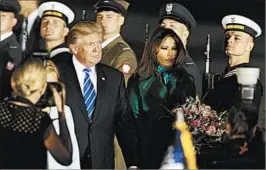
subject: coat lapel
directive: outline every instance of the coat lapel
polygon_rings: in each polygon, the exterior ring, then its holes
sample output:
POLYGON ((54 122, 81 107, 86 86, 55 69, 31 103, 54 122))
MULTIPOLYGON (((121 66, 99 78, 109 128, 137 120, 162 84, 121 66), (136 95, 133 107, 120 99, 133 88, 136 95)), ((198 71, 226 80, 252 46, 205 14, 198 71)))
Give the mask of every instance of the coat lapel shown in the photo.
POLYGON ((167 95, 167 87, 162 83, 158 77, 154 76, 153 76, 144 84, 143 89, 145 91, 155 98, 157 99, 164 100, 167 95))
POLYGON ((27 43, 30 44, 32 44, 36 35, 36 29, 38 33, 40 29, 39 23, 40 25, 40 18, 38 17, 37 16, 36 20, 35 20, 29 35, 27 43))
POLYGON ((69 61, 68 67, 66 67, 65 74, 63 74, 65 78, 66 82, 66 86, 69 91, 68 93, 73 95, 73 97, 76 98, 72 100, 76 101, 76 102, 80 109, 83 115, 85 120, 89 123, 90 123, 88 119, 88 114, 86 110, 85 104, 82 93, 77 76, 76 71, 73 64, 72 59, 70 63, 69 61))
POLYGON ((93 118, 92 118, 94 123, 95 123, 97 119, 98 121, 99 115, 100 117, 101 110, 104 104, 105 94, 106 84, 105 80, 106 82, 106 76, 104 72, 101 68, 101 64, 97 64, 99 65, 96 65, 97 79, 97 96, 95 105, 95 109, 93 114, 93 118))
POLYGON ((11 38, 9 37, 4 40, 0 42, 0 49, 3 51, 8 49, 8 45, 6 44, 8 44, 8 40, 11 38))

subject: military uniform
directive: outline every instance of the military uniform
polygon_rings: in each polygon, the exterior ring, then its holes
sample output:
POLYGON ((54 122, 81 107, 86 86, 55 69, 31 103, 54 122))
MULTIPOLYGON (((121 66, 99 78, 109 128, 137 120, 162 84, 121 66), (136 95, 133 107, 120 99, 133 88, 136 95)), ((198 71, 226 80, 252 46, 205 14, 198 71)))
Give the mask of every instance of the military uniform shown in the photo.
MULTIPOLYGON (((0 97, 1 99, 6 97, 10 95, 12 91, 10 84, 10 81, 12 73, 16 66, 21 62, 22 58, 22 51, 20 46, 18 42, 17 41, 15 34, 11 32, 6 34, 8 35, 5 39, 1 40, 2 36, 4 35, 1 35, 0 40, 0 56, 1 60, 0 71, 1 72, 0 77, 1 86, 0 89, 0 97)), ((17 1, 3 0, 1 1, 0 2, 0 11, 7 12, 12 12, 16 15, 18 14, 21 8, 18 2, 17 1)))
MULTIPOLYGON (((23 59, 26 59, 32 55, 32 54, 40 49, 44 49, 45 47, 43 40, 40 35, 40 19, 37 15, 37 17, 33 23, 32 27, 27 37, 25 50, 23 52, 23 59)), ((23 28, 22 28, 25 21, 24 22, 25 18, 21 15, 19 15, 18 18, 18 22, 16 26, 15 27, 14 32, 16 35, 17 39, 21 46, 23 33, 23 28)))
POLYGON ((138 66, 136 56, 135 54, 128 44, 123 40, 121 36, 120 36, 117 38, 105 47, 103 49, 103 54, 101 62, 104 64, 109 65, 121 71, 124 75, 126 83, 127 85, 127 82, 130 76, 133 74, 137 67, 138 66))
MULTIPOLYGON (((123 39, 120 35, 116 35, 117 37, 103 48, 103 55, 101 61, 101 63, 111 66, 117 69, 123 73, 124 75, 126 86, 128 81, 128 80, 132 74, 133 74, 136 69, 138 65, 136 56, 132 49, 131 48, 123 39)), ((129 3, 123 0, 99 0, 94 7, 95 7, 95 11, 96 13, 102 11, 112 11, 120 14, 123 16, 125 16, 129 3)), ((121 149, 116 138, 116 136, 114 141, 115 157, 115 169, 127 169, 123 156, 121 149)))
POLYGON ((189 73, 190 77, 190 78, 194 83, 196 88, 196 92, 199 97, 200 98, 201 98, 202 92, 202 77, 199 67, 198 67, 190 56, 187 50, 186 52, 185 64, 184 66, 185 70, 189 73))
MULTIPOLYGON (((103 47, 103 56, 101 62, 105 64, 113 67, 121 71, 124 74, 126 85, 129 78, 134 72, 136 69, 138 65, 136 55, 129 45, 123 39, 120 35, 116 38, 105 47, 103 47)), ((124 16, 126 13, 127 9, 129 5, 130 4, 125 1, 121 0, 109 0, 103 1, 101 0, 95 5, 96 13, 102 11, 113 11, 120 14, 124 16)))
MULTIPOLYGON (((39 8, 38 7, 39 14, 39 18, 40 16, 41 20, 47 16, 50 17, 56 17, 62 19, 65 23, 67 25, 73 22, 75 17, 75 15, 73 11, 66 5, 59 2, 46 2, 42 4, 41 4, 39 8)), ((65 42, 61 44, 60 44, 53 48, 49 51, 49 56, 53 61, 57 63, 59 62, 68 61, 71 59, 72 59, 72 55, 66 43, 65 42)))
MULTIPOLYGON (((173 3, 168 3, 161 6, 159 14, 159 21, 160 25, 161 23, 164 19, 171 19, 177 22, 185 25, 189 31, 194 28, 196 27, 196 22, 192 14, 183 6, 175 2, 171 2, 173 3)), ((188 52, 189 51, 186 51, 185 68, 186 70, 190 75, 191 80, 193 81, 196 87, 196 91, 198 96, 201 98, 202 88, 202 75, 201 75, 199 67, 198 67, 190 56, 188 52)))
POLYGON ((64 44, 59 44, 61 45, 57 46, 50 51, 49 56, 53 61, 59 63, 57 62, 62 62, 71 60, 72 58, 72 54, 71 54, 69 49, 66 43, 62 43, 64 44))
MULTIPOLYGON (((227 67, 223 73, 222 73, 218 79, 218 81, 215 85, 214 89, 210 92, 206 104, 208 104, 215 110, 219 112, 230 109, 236 103, 241 101, 241 97, 240 86, 237 81, 236 69, 242 67, 252 67, 246 61, 232 67, 227 67)), ((238 15, 226 15, 222 20, 222 24, 225 30, 225 32, 229 31, 233 31, 244 32, 248 34, 254 38, 257 37, 261 34, 261 28, 253 21, 245 17, 238 15)), ((258 79, 255 89, 254 99, 253 101, 256 105, 258 110, 260 108, 261 98, 263 94, 263 88, 261 83, 258 79)), ((242 56, 231 56, 240 58, 242 56)))
MULTIPOLYGON (((210 91, 210 98, 205 103, 211 106, 211 108, 217 111, 218 112, 224 111, 229 109, 235 104, 241 100, 241 96, 238 81, 237 83, 236 69, 242 67, 251 67, 248 63, 244 63, 238 65, 231 68, 226 68, 224 72, 220 75, 218 79, 219 79, 214 89, 215 90, 210 91)), ((263 94, 263 88, 261 83, 258 79, 258 83, 256 84, 255 93, 255 102, 258 109, 260 106, 261 98, 263 94)))
POLYGON ((0 41, 0 51, 5 52, 7 52, 8 57, 7 55, 6 57, 10 58, 10 59, 16 66, 21 62, 22 58, 22 51, 19 43, 17 42, 16 37, 13 33, 12 35, 2 41, 0 41))

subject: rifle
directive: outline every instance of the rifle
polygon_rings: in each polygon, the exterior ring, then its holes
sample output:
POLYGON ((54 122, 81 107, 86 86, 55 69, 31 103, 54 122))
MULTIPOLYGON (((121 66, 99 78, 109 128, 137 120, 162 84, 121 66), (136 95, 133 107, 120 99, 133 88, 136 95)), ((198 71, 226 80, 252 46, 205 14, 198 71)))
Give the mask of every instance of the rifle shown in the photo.
POLYGON ((149 24, 146 24, 145 27, 145 48, 147 43, 148 42, 149 34, 149 24))
POLYGON ((202 80, 202 101, 207 100, 208 96, 208 92, 213 89, 214 89, 215 78, 214 74, 210 73, 211 61, 210 52, 211 48, 210 44, 211 42, 211 38, 209 33, 207 36, 206 50, 205 55, 206 55, 205 72, 203 73, 202 80))

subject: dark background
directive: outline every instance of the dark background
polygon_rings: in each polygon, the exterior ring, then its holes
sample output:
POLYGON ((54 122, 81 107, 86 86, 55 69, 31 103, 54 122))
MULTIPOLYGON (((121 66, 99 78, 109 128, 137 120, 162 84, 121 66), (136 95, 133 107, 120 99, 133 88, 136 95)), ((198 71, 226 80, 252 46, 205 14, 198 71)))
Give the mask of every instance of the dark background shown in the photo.
MULTIPOLYGON (((193 59, 200 68, 202 72, 204 72, 205 66, 205 57, 204 53, 206 49, 206 38, 207 34, 211 34, 211 52, 210 54, 212 59, 211 68, 211 72, 217 73, 223 71, 224 67, 226 66, 227 58, 224 54, 223 49, 223 29, 221 25, 221 21, 224 16, 230 14, 238 14, 243 15, 253 20, 259 24, 262 30, 262 35, 255 40, 255 47, 253 50, 251 58, 251 63, 261 69, 260 78, 265 88, 265 0, 175 0, 179 3, 188 8, 195 18, 197 22, 197 26, 191 33, 188 43, 188 50, 193 59)), ((168 0, 127 0, 130 4, 126 18, 126 22, 122 28, 122 34, 126 41, 129 43, 140 59, 145 40, 145 28, 146 24, 149 24, 149 32, 151 32, 158 24, 159 7, 163 4, 169 2, 168 0)), ((96 0, 58 0, 70 6, 75 11, 76 17, 74 23, 81 20, 84 12, 85 12, 85 20, 95 21, 95 16, 93 6, 96 2, 96 0)), ((262 101, 262 107, 265 114, 265 100, 262 101)))

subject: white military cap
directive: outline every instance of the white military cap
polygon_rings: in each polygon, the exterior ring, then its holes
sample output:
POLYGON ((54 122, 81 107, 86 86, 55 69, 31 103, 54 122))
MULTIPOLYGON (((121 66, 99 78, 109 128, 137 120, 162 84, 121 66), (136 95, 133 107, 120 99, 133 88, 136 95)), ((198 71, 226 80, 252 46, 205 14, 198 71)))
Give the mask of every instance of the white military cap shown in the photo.
POLYGON ((259 25, 250 19, 243 16, 237 15, 226 15, 222 20, 222 24, 226 32, 227 31, 232 30, 241 31, 249 34, 253 37, 257 37, 260 36, 262 31, 259 25))
POLYGON ((62 19, 68 24, 72 23, 74 19, 75 16, 74 13, 69 7, 62 3, 53 1, 47 1, 49 2, 42 3, 39 7, 38 9, 39 13, 39 17, 42 18, 46 16, 52 16, 57 17, 62 19))

